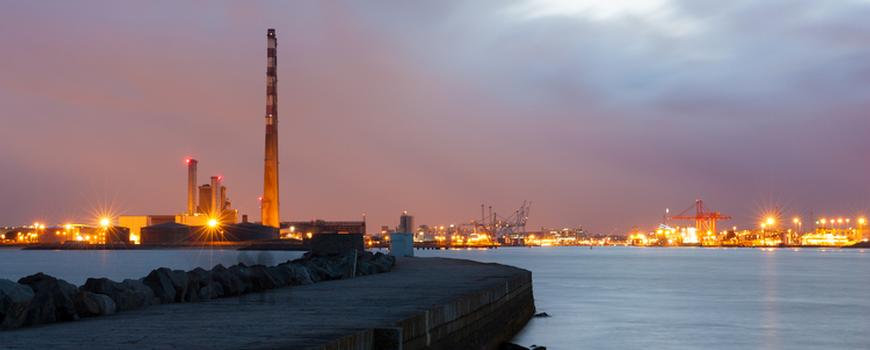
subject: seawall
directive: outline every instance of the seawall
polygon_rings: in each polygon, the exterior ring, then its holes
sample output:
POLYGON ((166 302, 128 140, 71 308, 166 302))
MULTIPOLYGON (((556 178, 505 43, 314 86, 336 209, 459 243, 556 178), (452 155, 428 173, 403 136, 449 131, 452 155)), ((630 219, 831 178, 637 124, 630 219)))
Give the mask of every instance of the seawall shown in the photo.
POLYGON ((192 304, 172 304, 75 322, 0 332, 0 344, 9 349, 51 348, 124 349, 156 349, 173 348, 196 349, 427 349, 495 349, 501 342, 509 340, 534 314, 531 272, 509 266, 439 258, 406 258, 399 260, 392 272, 344 280, 332 281, 192 304))

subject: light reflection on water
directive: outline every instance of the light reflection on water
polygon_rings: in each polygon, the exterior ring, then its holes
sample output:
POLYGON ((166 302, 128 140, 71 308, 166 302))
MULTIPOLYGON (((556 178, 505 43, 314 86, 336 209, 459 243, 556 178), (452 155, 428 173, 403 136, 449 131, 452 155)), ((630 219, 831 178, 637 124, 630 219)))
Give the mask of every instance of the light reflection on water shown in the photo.
POLYGON ((59 251, 37 250, 25 250, 2 248, 0 252, 0 278, 16 281, 20 278, 38 272, 42 272, 68 281, 77 285, 82 285, 88 277, 106 277, 118 281, 128 278, 140 278, 145 276, 152 270, 159 267, 188 270, 198 267, 209 269, 218 264, 228 266, 241 262, 249 265, 258 264, 272 265, 302 256, 302 252, 264 251, 240 251, 228 249, 175 249, 153 250, 63 250, 59 251))
POLYGON ((555 349, 870 349, 866 335, 870 327, 870 255, 862 250, 818 249, 776 249, 642 248, 610 247, 606 248, 549 247, 545 248, 503 248, 492 250, 416 250, 417 256, 443 256, 509 264, 533 271, 534 289, 538 311, 550 314, 551 318, 533 319, 514 341, 522 345, 540 344, 555 349))
MULTIPOLYGON (((514 341, 523 345, 539 344, 558 349, 869 349, 866 334, 870 327, 870 254, 863 250, 815 249, 771 249, 629 248, 618 247, 602 248, 549 247, 545 248, 504 248, 489 250, 416 251, 417 256, 441 256, 515 265, 533 271, 537 311, 550 313, 551 318, 533 319, 514 341)), ((15 249, 0 249, 0 277, 13 280, 41 271, 79 285, 88 277, 107 277, 117 280, 142 277, 159 266, 188 270, 198 266, 208 268, 220 263, 227 266, 237 262, 273 264, 301 256, 301 252, 245 252, 217 249, 189 249, 110 251, 23 251, 15 249)))

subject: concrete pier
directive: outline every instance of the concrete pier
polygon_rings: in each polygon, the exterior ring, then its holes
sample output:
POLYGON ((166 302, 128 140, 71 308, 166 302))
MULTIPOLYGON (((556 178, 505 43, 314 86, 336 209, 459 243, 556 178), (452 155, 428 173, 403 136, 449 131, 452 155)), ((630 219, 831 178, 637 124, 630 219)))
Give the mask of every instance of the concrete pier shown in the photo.
POLYGON ((520 330, 534 313, 531 272, 509 266, 439 258, 405 258, 399 260, 392 272, 351 279, 278 289, 263 293, 199 303, 163 305, 104 317, 18 330, 0 332, 0 343, 4 349, 171 349, 405 349, 493 349, 520 330))

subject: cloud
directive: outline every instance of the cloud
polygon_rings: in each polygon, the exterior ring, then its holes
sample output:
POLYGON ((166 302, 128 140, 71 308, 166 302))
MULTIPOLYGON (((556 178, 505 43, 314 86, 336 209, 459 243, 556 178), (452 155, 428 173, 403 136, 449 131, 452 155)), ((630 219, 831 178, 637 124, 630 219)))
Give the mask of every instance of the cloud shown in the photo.
POLYGON ((255 217, 261 178, 264 28, 278 28, 283 212, 286 219, 355 218, 365 211, 372 223, 391 225, 401 210, 412 210, 422 223, 457 223, 474 217, 481 201, 507 213, 524 200, 534 201, 532 225, 574 226, 607 232, 656 222, 663 207, 685 207, 701 196, 714 208, 753 221, 754 204, 782 197, 797 211, 842 211, 866 208, 869 190, 860 175, 870 170, 860 158, 869 145, 860 132, 870 127, 864 113, 870 106, 870 5, 865 1, 579 1, 532 0, 507 2, 452 1, 375 3, 302 1, 293 3, 213 4, 204 10, 195 4, 158 2, 125 7, 108 2, 61 4, 21 3, 0 14, 0 32, 17 34, 0 37, 6 55, 0 83, 0 167, 11 170, 0 187, 19 205, 0 215, 0 222, 30 222, 35 215, 63 220, 94 192, 111 194, 129 212, 167 213, 183 209, 183 156, 198 156, 203 174, 225 174, 234 205, 255 217), (83 195, 54 202, 50 191, 30 199, 26 194, 35 187, 73 188, 83 195))

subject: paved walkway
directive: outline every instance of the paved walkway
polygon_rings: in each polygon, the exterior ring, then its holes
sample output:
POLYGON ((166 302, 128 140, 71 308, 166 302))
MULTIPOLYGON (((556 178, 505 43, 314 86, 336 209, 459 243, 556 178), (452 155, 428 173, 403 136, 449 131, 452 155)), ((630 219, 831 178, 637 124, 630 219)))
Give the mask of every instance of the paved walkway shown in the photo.
POLYGON ((0 349, 303 349, 318 346, 350 334, 378 327, 388 327, 403 319, 466 294, 499 284, 523 270, 507 266, 441 258, 400 258, 393 272, 351 279, 278 289, 267 292, 200 303, 161 305, 99 318, 0 332, 0 349))

